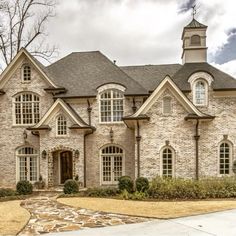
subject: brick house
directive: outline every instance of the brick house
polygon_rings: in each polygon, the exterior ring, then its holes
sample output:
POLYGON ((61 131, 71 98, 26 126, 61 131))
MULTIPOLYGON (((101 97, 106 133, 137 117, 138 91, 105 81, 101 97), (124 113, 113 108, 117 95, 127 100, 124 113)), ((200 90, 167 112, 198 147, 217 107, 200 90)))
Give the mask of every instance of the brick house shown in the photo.
POLYGON ((41 175, 48 187, 58 186, 69 179, 78 177, 82 185, 86 187, 105 185, 116 185, 119 177, 123 175, 128 175, 134 178, 138 176, 144 176, 150 179, 158 175, 162 176, 192 178, 198 178, 206 176, 212 176, 233 175, 232 169, 236 147, 236 80, 230 76, 207 63, 206 26, 193 19, 184 29, 182 35, 183 45, 182 64, 135 66, 119 67, 98 51, 73 53, 48 66, 44 66, 34 58, 23 47, 7 68, 3 71, 0 81, 0 187, 14 187, 17 181, 26 179, 32 182, 37 181, 41 175))

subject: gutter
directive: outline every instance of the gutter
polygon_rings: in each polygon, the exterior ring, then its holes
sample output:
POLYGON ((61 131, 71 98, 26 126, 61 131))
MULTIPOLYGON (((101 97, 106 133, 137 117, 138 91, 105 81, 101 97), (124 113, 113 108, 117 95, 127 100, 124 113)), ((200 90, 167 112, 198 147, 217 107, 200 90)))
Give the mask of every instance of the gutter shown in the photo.
POLYGON ((200 137, 199 132, 199 119, 196 119, 195 135, 194 137, 195 139, 195 154, 196 170, 195 177, 197 181, 199 178, 199 141, 200 137))

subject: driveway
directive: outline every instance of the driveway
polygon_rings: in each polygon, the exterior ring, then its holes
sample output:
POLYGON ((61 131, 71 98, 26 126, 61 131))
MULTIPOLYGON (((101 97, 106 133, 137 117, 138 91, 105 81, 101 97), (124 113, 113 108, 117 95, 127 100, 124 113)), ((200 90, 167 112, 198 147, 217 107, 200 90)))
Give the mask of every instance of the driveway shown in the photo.
POLYGON ((227 211, 219 212, 196 216, 179 218, 177 219, 159 221, 161 220, 153 220, 153 221, 135 224, 114 226, 103 228, 91 229, 87 229, 76 231, 66 232, 62 233, 48 234, 46 235, 57 236, 63 235, 68 236, 108 236, 129 236, 133 235, 138 236, 152 236, 156 235, 165 236, 207 236, 211 235, 224 236, 236 236, 236 210, 229 210, 227 211))

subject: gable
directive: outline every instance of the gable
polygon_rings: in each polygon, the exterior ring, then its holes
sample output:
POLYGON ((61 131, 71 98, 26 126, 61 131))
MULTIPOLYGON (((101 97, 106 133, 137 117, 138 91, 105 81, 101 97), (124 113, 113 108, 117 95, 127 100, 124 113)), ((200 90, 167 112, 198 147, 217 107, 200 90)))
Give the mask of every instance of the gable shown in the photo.
MULTIPOLYGON (((3 89, 5 85, 7 82, 16 71, 16 70, 20 68, 24 62, 28 62, 26 63, 28 64, 33 67, 33 68, 41 77, 46 83, 49 87, 57 88, 56 84, 51 80, 45 72, 43 66, 44 68, 44 66, 29 54, 26 49, 22 48, 14 58, 11 62, 2 73, 0 77, 0 89, 3 89)), ((19 78, 20 80, 22 79, 20 78, 19 78)))
POLYGON ((51 120, 52 119, 56 117, 57 115, 62 114, 63 114, 70 119, 73 124, 74 125, 80 127, 84 127, 84 128, 88 127, 89 128, 90 126, 84 122, 74 110, 67 104, 61 99, 57 99, 51 107, 42 118, 38 124, 33 127, 33 129, 36 129, 42 127, 47 127, 47 126, 51 120))
POLYGON ((148 98, 135 114, 130 117, 136 117, 141 115, 145 115, 153 105, 160 97, 166 89, 170 90, 173 95, 184 108, 187 112, 191 114, 195 114, 198 116, 204 116, 204 114, 199 111, 187 98, 180 90, 176 85, 171 79, 169 76, 166 76, 164 80, 161 83, 148 98))

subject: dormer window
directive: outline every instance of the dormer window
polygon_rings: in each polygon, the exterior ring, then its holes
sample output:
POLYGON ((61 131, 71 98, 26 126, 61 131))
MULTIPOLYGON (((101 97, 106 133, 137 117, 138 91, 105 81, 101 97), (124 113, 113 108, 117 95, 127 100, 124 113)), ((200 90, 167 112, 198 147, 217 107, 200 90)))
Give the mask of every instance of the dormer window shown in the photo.
POLYGON ((67 120, 65 116, 61 115, 60 114, 57 118, 57 136, 66 136, 67 134, 67 120))
POLYGON ((196 46, 201 45, 201 40, 199 35, 193 35, 191 38, 191 44, 192 46, 196 46))
POLYGON ((122 121, 122 119, 124 111, 124 96, 122 92, 117 90, 107 90, 100 94, 100 121, 105 123, 108 122, 118 122, 122 121))
POLYGON ((207 86, 206 82, 202 80, 198 80, 198 82, 197 80, 194 86, 194 104, 198 106, 206 106, 207 104, 207 86))
POLYGON ((23 82, 30 82, 31 80, 31 67, 28 65, 24 65, 22 71, 22 75, 23 79, 22 77, 23 82))

